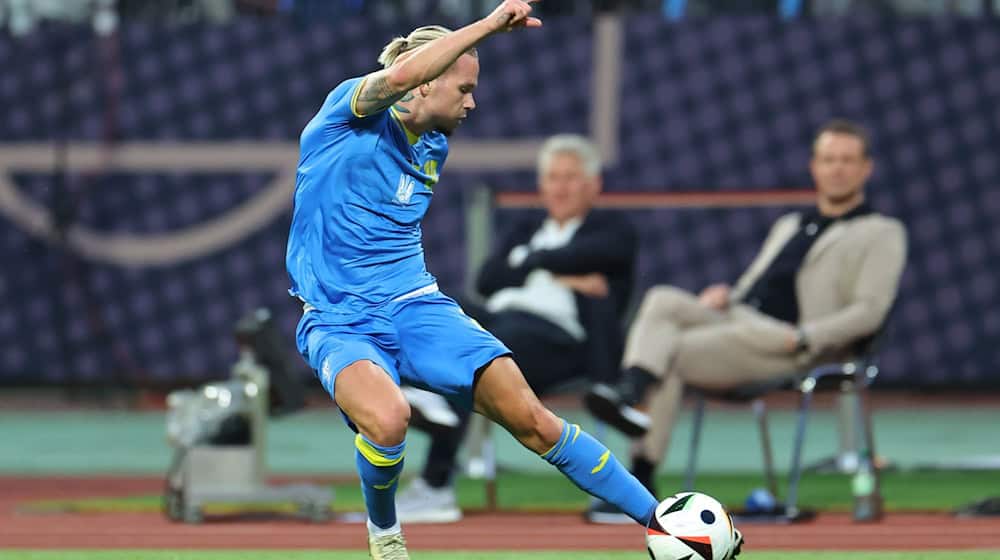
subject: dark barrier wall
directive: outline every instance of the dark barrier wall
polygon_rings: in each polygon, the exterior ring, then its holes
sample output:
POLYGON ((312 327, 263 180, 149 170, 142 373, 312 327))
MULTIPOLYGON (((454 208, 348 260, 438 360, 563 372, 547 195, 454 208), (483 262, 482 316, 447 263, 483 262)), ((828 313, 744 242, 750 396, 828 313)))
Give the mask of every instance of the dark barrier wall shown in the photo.
MULTIPOLYGON (((128 26, 116 39, 97 39, 84 29, 50 28, 23 38, 0 37, 0 304, 0 382, 58 383, 71 381, 160 384, 225 376, 236 352, 230 332, 235 319, 257 306, 271 306, 290 341, 299 310, 287 296, 283 257, 288 221, 287 198, 274 198, 296 153, 287 150, 329 89, 344 78, 370 70, 384 41, 412 27, 380 28, 358 21, 332 26, 249 21, 222 28, 128 26), (161 142, 208 142, 200 149, 156 151, 161 142), (53 243, 54 221, 72 233, 70 248, 53 243), (247 142, 215 156, 218 143, 247 142), (99 149, 109 139, 123 148, 116 153, 99 149), (278 147, 259 156, 259 142, 278 147)), ((1000 386, 1000 295, 998 289, 1000 190, 1000 30, 994 22, 849 20, 785 23, 762 19, 715 20, 671 25, 650 19, 627 22, 622 55, 618 129, 619 161, 605 174, 608 191, 719 191, 809 187, 806 165, 813 130, 832 116, 846 116, 867 123, 874 135, 877 170, 870 192, 874 206, 907 222, 911 251, 881 384, 908 388, 1000 386)), ((478 108, 455 140, 536 138, 561 131, 588 132, 595 30, 589 21, 548 21, 543 31, 498 37, 483 47, 478 108)), ((712 281, 732 280, 749 261, 772 220, 788 207, 632 211, 644 236, 639 287, 667 281, 694 290, 712 281)), ((503 190, 531 190, 535 180, 525 166, 509 173, 446 170, 424 228, 429 265, 445 287, 456 291, 464 284, 462 189, 485 181, 503 190)))

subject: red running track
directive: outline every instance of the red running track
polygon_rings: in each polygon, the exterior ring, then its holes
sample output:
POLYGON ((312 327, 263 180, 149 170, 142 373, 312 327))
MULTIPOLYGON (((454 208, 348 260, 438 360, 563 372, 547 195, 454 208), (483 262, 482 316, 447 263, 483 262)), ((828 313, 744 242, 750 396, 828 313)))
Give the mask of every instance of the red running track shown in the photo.
MULTIPOLYGON (((291 519, 219 518, 200 525, 173 524, 157 514, 98 514, 68 513, 43 514, 19 512, 17 505, 27 500, 156 493, 161 482, 148 478, 0 478, 0 548, 58 549, 63 548, 292 549, 364 549, 366 535, 361 524, 335 522, 317 525, 291 519)), ((959 519, 941 514, 895 514, 876 524, 854 524, 847 515, 827 514, 809 523, 790 525, 741 525, 751 550, 833 550, 1000 549, 1000 519, 959 519)), ((407 537, 413 548, 483 550, 539 549, 588 550, 611 549, 642 550, 642 531, 634 526, 606 526, 585 524, 579 515, 551 514, 477 513, 454 525, 407 525, 407 537)))

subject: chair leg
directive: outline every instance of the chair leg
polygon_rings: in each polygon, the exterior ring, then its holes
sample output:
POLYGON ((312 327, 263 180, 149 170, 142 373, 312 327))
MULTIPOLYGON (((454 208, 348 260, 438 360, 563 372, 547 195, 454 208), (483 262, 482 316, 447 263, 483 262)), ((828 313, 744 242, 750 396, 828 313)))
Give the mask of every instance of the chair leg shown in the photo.
POLYGON ((684 488, 688 491, 694 491, 695 477, 700 436, 703 420, 705 405, 705 399, 700 395, 696 397, 691 429, 691 435, 687 465, 686 470, 684 488))
POLYGON ((859 451, 859 454, 863 455, 874 462, 876 455, 870 399, 868 397, 868 391, 864 386, 855 388, 855 395, 854 402, 856 409, 855 413, 856 417, 856 424, 859 428, 861 441, 863 446, 859 451))
POLYGON ((773 454, 767 418, 767 411, 765 402, 761 399, 755 399, 752 404, 753 411, 757 421, 760 433, 766 483, 768 489, 772 496, 777 496, 777 484, 773 461, 773 454))
POLYGON ((496 452, 494 447, 495 443, 492 436, 492 422, 486 421, 483 424, 483 438, 481 442, 481 455, 483 460, 486 492, 486 507, 488 511, 495 511, 498 509, 497 486, 497 475, 496 452))
POLYGON ((484 482, 486 509, 491 512, 497 510, 497 486, 496 477, 497 471, 496 456, 492 434, 492 422, 480 415, 473 415, 470 419, 470 425, 466 443, 469 450, 468 462, 466 472, 471 478, 482 478, 484 482))
POLYGON ((859 444, 860 440, 858 436, 859 428, 856 423, 856 394, 849 387, 840 389, 837 399, 837 427, 839 438, 839 447, 836 453, 816 460, 803 466, 803 472, 815 472, 854 473, 857 468, 859 444))
POLYGON ((858 401, 858 393, 850 387, 838 393, 838 425, 840 440, 840 446, 834 467, 837 472, 852 473, 856 470, 860 439, 858 438, 860 417, 857 413, 858 401))
POLYGON ((883 499, 880 489, 880 470, 875 463, 877 455, 875 446, 871 413, 871 405, 866 386, 862 383, 855 384, 856 424, 861 430, 860 436, 864 446, 859 452, 859 472, 870 473, 873 486, 868 496, 855 496, 855 509, 854 516, 856 521, 875 521, 881 519, 883 512, 883 499), (864 500, 868 503, 858 503, 858 500, 864 500))
POLYGON ((789 475, 789 484, 786 499, 786 516, 790 519, 795 519, 799 514, 797 499, 798 487, 800 482, 802 467, 802 454, 809 411, 813 394, 811 387, 802 389, 800 403, 797 429, 794 442, 791 467, 789 475))

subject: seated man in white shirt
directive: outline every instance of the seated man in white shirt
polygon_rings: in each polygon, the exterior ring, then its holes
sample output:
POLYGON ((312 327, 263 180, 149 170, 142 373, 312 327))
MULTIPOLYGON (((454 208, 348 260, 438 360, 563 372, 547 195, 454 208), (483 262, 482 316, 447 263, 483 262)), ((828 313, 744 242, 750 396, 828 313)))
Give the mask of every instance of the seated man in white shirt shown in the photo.
MULTIPOLYGON (((578 135, 557 135, 547 140, 540 151, 538 163, 539 191, 548 212, 516 224, 477 274, 477 289, 486 299, 484 305, 469 301, 460 302, 467 313, 511 349, 533 391, 542 395, 572 379, 588 376, 605 376, 617 370, 623 346, 622 319, 631 291, 638 236, 629 222, 617 214, 590 211, 601 189, 601 161, 595 146, 578 135)), ((453 482, 458 450, 466 430, 469 411, 448 406, 442 397, 411 388, 404 388, 411 405, 411 426, 426 430, 432 437, 430 452, 421 476, 397 496, 397 514, 402 522, 451 522, 462 518, 456 503, 453 482)), ((593 378, 589 381, 610 381, 605 378, 593 378)))

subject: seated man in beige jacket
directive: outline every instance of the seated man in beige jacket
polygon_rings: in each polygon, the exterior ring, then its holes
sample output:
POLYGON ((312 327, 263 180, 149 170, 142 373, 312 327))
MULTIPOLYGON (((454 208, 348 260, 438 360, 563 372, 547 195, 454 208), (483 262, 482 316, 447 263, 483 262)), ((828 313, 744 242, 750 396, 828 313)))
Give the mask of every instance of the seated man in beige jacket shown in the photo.
MULTIPOLYGON (((707 287, 698 296, 670 286, 655 286, 647 292, 627 337, 621 381, 615 386, 595 385, 584 398, 589 412, 628 435, 641 438, 634 447, 632 473, 656 494, 652 486, 656 465, 663 460, 686 384, 709 389, 721 389, 787 376, 824 361, 849 356, 853 343, 877 331, 894 301, 905 260, 907 235, 900 221, 877 213, 865 203, 864 187, 873 169, 866 132, 854 123, 837 120, 825 125, 815 137, 810 167, 817 193, 817 208, 783 215, 773 226, 758 255, 733 288, 721 283, 707 287), (648 397, 648 414, 635 407, 648 397)), ((598 522, 614 514, 599 507, 588 512, 588 519, 598 522)))

